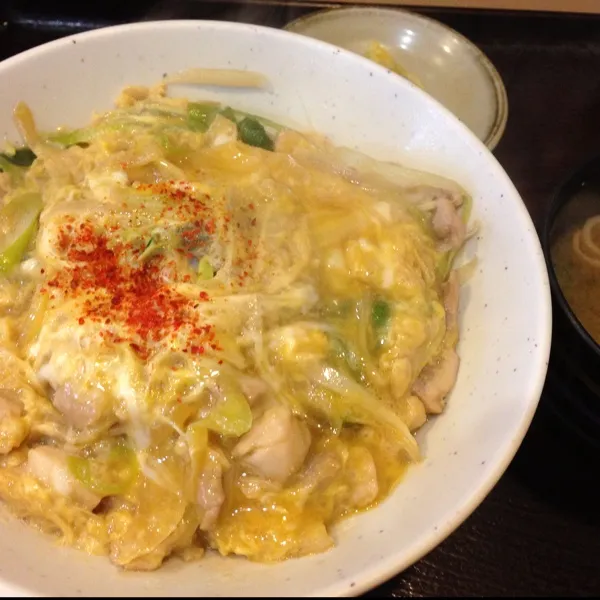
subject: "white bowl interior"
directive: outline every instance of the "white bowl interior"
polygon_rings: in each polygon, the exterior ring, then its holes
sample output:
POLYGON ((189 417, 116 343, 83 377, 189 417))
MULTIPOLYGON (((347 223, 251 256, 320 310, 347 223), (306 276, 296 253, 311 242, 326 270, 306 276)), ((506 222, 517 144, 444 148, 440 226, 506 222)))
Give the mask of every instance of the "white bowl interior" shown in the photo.
MULTIPOLYGON (((412 469, 394 494, 377 509, 347 521, 336 531, 337 548, 325 554, 271 566, 252 564, 244 560, 211 556, 193 565, 172 561, 157 573, 121 573, 104 558, 87 557, 69 549, 56 549, 51 541, 10 519, 0 526, 0 595, 174 596, 315 595, 356 595, 410 565, 443 539, 472 512, 501 475, 515 453, 533 416, 545 377, 551 330, 550 295, 542 253, 532 222, 515 188, 490 152, 466 127, 428 95, 363 58, 307 37, 256 26, 218 22, 170 21, 120 26, 63 39, 0 63, 0 137, 17 138, 10 115, 17 100, 29 102, 41 128, 85 124, 93 110, 108 109, 122 86, 129 84, 152 84, 164 74, 190 67, 231 67, 263 71, 273 83, 270 92, 205 90, 203 94, 301 128, 313 128, 329 135, 338 144, 358 147, 378 158, 400 161, 454 178, 474 195, 474 214, 481 224, 481 234, 469 244, 468 252, 480 257, 476 274, 462 292, 461 370, 446 412, 426 426, 418 436, 427 459, 412 469)), ((182 90, 191 97, 201 95, 197 89, 182 90)))
MULTIPOLYGON (((334 44, 362 55, 371 41, 377 41, 389 47, 398 61, 410 72, 418 76, 427 92, 447 107, 483 141, 488 139, 506 100, 501 81, 495 82, 491 74, 489 62, 474 45, 456 32, 436 21, 408 11, 380 8, 359 7, 328 10, 302 17, 285 27, 289 30, 334 44)), ((500 140, 494 138, 494 145, 500 140)))

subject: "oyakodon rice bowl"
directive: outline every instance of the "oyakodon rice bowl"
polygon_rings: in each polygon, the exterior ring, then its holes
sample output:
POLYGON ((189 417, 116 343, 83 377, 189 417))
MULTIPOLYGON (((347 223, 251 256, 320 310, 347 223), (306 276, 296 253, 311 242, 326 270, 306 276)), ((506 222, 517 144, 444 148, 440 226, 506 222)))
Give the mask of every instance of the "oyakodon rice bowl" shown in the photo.
POLYGON ((511 460, 533 415, 545 374, 550 335, 550 312, 546 273, 537 238, 519 196, 489 152, 454 117, 414 86, 361 58, 313 40, 256 26, 206 22, 165 22, 110 28, 55 42, 4 62, 0 69, 4 92, 0 102, 0 130, 15 144, 2 155, 2 454, 0 496, 28 525, 7 515, 0 547, 4 594, 177 595, 336 595, 359 593, 408 565, 440 541, 475 508, 511 460))

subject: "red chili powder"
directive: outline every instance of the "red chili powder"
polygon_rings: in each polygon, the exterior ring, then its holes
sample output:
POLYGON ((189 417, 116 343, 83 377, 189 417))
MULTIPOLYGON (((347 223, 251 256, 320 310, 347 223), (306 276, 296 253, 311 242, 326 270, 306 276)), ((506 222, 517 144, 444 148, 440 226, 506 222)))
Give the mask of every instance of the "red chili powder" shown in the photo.
MULTIPOLYGON (((158 257, 137 265, 132 258, 132 247, 127 244, 116 243, 111 245, 105 235, 97 233, 90 222, 86 222, 70 231, 62 227, 59 234, 59 244, 66 252, 68 258, 75 265, 64 270, 56 277, 48 282, 48 286, 61 289, 70 298, 85 296, 80 323, 87 319, 107 325, 112 322, 120 324, 127 333, 126 339, 118 338, 106 330, 103 338, 118 342, 127 342, 144 359, 150 355, 152 342, 159 342, 172 337, 184 326, 190 329, 188 347, 194 355, 204 353, 203 342, 210 342, 215 337, 209 325, 199 326, 197 315, 193 310, 194 302, 176 293, 161 280, 158 257)), ((209 295, 201 291, 200 300, 209 301, 209 295)))

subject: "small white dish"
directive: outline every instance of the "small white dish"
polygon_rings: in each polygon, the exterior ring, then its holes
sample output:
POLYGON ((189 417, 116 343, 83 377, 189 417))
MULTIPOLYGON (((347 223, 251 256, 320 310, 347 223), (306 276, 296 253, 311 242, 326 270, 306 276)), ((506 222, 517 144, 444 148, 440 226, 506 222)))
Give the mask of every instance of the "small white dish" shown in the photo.
POLYGON ((416 75, 425 90, 450 110, 478 136, 490 150, 494 149, 503 135, 508 115, 508 102, 505 88, 501 78, 495 67, 477 46, 456 31, 437 21, 412 12, 399 9, 357 7, 319 11, 299 18, 285 25, 286 30, 312 37, 363 55, 371 42, 376 41, 388 48, 394 58, 410 73, 416 75))

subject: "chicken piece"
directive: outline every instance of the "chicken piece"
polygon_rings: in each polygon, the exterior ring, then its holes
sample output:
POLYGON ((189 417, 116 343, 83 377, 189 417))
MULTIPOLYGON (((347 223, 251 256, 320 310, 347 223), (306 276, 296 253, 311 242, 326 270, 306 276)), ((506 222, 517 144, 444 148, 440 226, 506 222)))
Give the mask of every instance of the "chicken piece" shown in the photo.
POLYGON ((457 329, 459 298, 459 278, 456 270, 452 270, 446 282, 443 287, 444 306, 446 318, 446 331, 453 331, 457 329))
POLYGON ((282 483, 292 474, 299 469, 307 455, 311 441, 310 433, 306 425, 294 417, 290 409, 280 404, 267 409, 254 423, 249 432, 243 436, 233 450, 233 456, 240 459, 243 464, 249 467, 261 476, 282 483))
POLYGON ((215 525, 225 498, 222 481, 223 473, 223 469, 226 464, 224 457, 216 450, 210 449, 204 466, 199 475, 197 493, 197 503, 200 508, 204 510, 204 514, 200 523, 200 529, 206 531, 210 531, 215 525))
POLYGON ((466 236, 466 227, 460 216, 457 212, 455 206, 452 201, 448 196, 441 196, 436 199, 436 206, 432 221, 432 226, 435 233, 441 241, 440 250, 445 251, 457 249, 463 244, 466 236))
POLYGON ((346 474, 346 478, 350 487, 350 495, 348 500, 351 507, 356 508, 364 508, 376 500, 379 490, 376 466, 373 458, 370 452, 364 447, 352 447, 349 452, 346 474))
POLYGON ((445 402, 445 398, 453 387, 457 377, 459 365, 459 356, 453 348, 447 348, 442 353, 436 363, 428 365, 422 370, 419 376, 413 385, 413 393, 417 395, 422 401, 428 414, 438 414, 442 412, 445 402))
POLYGON ((331 484, 343 469, 344 457, 334 450, 327 450, 317 454, 313 457, 299 476, 299 490, 307 495, 316 490, 320 490, 324 489, 331 484))
POLYGON ((105 400, 104 396, 100 390, 89 390, 83 393, 79 392, 75 387, 68 383, 56 387, 52 398, 52 402, 55 407, 63 416, 67 424, 78 429, 84 429, 90 427, 99 421, 105 415, 105 400))
POLYGON ((67 464, 68 454, 62 450, 48 446, 41 446, 29 450, 26 470, 34 477, 58 493, 71 499, 91 511, 100 503, 102 496, 92 492, 76 479, 69 469, 67 464))
POLYGON ((11 390, 4 390, 0 389, 0 455, 5 455, 21 445, 26 438, 29 432, 29 427, 27 421, 23 418, 24 408, 23 404, 18 398, 16 393, 11 390))

